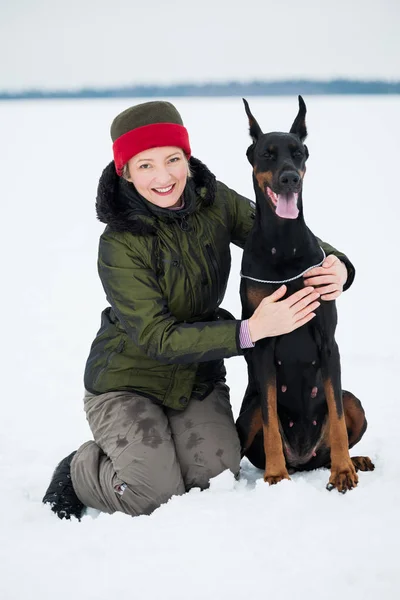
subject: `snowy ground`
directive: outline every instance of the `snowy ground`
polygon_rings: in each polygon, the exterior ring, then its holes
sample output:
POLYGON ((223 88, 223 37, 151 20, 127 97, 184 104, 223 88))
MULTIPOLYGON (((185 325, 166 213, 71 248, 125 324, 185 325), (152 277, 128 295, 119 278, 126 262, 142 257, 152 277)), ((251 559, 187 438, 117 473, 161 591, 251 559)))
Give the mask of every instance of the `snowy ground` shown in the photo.
MULTIPOLYGON (((307 98, 310 156, 303 200, 307 222, 319 236, 345 251, 359 269, 354 287, 338 301, 340 323, 337 336, 342 354, 343 386, 362 398, 370 427, 355 452, 369 454, 376 464, 376 472, 361 474, 359 488, 345 495, 326 492, 327 470, 303 474, 269 489, 262 481, 262 474, 243 461, 243 478, 237 483, 227 472, 214 480, 210 490, 174 498, 150 516, 133 519, 121 514, 85 518, 81 523, 60 521, 40 502, 56 462, 91 436, 82 409, 82 379, 84 365, 105 301, 96 270, 97 242, 103 227, 94 217, 94 199, 98 177, 112 155, 107 129, 114 115, 136 101, 119 100, 0 103, 2 214, 1 250, 2 294, 1 362, 3 377, 0 430, 0 599, 5 600, 106 600, 113 598, 242 600, 246 598, 388 600, 399 598, 399 549, 400 463, 398 456, 400 414, 398 384, 399 356, 399 262, 400 212, 398 191, 400 120, 400 99, 395 97, 307 98)), ((191 134, 193 152, 233 189, 252 197, 251 171, 244 154, 249 142, 246 120, 240 98, 224 99, 175 99, 191 134)), ((264 130, 287 130, 297 111, 297 98, 250 98, 253 111, 264 130)), ((227 361, 234 411, 238 412, 246 380, 245 359, 235 358, 227 361)), ((238 279, 240 252, 235 249, 231 281, 224 306, 239 316, 238 279)))

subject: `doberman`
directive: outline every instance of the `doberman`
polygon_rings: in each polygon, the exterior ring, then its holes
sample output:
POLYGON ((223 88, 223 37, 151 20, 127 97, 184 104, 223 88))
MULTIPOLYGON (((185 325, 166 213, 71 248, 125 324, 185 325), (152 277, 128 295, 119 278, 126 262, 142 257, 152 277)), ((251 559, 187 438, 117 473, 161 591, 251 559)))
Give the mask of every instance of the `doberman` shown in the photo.
MULTIPOLYGON (((330 467, 331 473, 327 489, 336 489, 343 494, 358 484, 357 470, 367 471, 375 469, 369 457, 350 457, 349 449, 361 439, 366 430, 367 423, 361 402, 351 393, 341 389, 340 359, 337 344, 334 337, 337 321, 335 301, 322 301, 313 319, 291 333, 257 341, 255 347, 244 352, 248 367, 249 380, 237 424, 243 454, 258 468, 265 470, 264 480, 270 484, 277 483, 296 471, 330 467)), ((304 287, 303 276, 311 267, 321 265, 325 257, 316 237, 305 224, 302 203, 302 185, 309 151, 304 143, 307 134, 306 123, 306 105, 299 95, 299 110, 289 133, 276 132, 264 134, 251 112, 247 101, 243 100, 249 121, 252 143, 246 153, 253 170, 253 180, 256 196, 256 215, 253 228, 246 242, 243 255, 240 292, 243 319, 249 318, 264 297, 271 295, 284 281, 287 288, 286 297, 304 287)))

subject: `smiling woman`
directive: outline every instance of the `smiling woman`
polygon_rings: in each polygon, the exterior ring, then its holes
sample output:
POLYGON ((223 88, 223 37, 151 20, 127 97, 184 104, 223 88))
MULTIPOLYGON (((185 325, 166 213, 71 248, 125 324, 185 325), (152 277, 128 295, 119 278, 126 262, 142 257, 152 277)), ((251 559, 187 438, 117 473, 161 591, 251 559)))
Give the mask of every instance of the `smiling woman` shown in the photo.
POLYGON ((164 208, 175 208, 182 205, 181 199, 186 183, 189 172, 187 159, 182 149, 175 147, 166 146, 146 150, 137 154, 128 161, 126 170, 127 174, 126 179, 132 182, 138 192, 151 203, 164 208))
POLYGON ((207 488, 211 478, 227 469, 238 475, 240 462, 240 445, 233 418, 223 359, 242 354, 258 339, 291 331, 301 326, 301 318, 311 317, 316 295, 311 287, 291 296, 290 303, 279 301, 286 291, 282 289, 247 320, 237 320, 220 306, 224 298, 231 265, 230 242, 243 248, 254 221, 254 204, 217 180, 204 164, 192 157, 188 133, 176 108, 168 102, 154 101, 131 107, 116 117, 111 126, 114 160, 104 170, 99 182, 96 206, 98 219, 107 225, 99 243, 98 270, 110 306, 103 310, 100 329, 92 345, 86 365, 84 407, 94 440, 87 442, 58 464, 43 500, 61 518, 82 517, 87 506, 109 513, 120 511, 133 516, 150 513, 163 502, 194 487, 207 488))

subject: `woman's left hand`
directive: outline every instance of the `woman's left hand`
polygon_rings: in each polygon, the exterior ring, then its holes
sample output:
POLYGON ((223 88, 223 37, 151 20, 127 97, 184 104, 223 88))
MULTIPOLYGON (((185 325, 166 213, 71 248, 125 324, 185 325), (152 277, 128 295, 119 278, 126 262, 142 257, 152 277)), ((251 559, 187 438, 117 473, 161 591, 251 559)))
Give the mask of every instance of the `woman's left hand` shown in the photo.
POLYGON ((316 287, 321 296, 321 300, 336 300, 341 294, 348 275, 346 266, 340 259, 333 255, 329 255, 325 259, 321 267, 313 268, 304 275, 304 285, 316 287))

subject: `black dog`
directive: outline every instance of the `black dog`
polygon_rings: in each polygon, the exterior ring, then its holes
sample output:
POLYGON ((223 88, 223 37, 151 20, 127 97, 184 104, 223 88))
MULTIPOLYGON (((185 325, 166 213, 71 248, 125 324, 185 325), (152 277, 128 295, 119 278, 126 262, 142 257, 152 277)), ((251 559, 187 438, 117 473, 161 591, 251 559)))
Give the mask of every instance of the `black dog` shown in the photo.
MULTIPOLYGON (((265 469, 264 480, 271 485, 289 477, 289 472, 326 467, 331 467, 331 474, 327 488, 345 492, 358 484, 357 470, 373 470, 374 466, 368 457, 349 458, 349 449, 361 439, 367 427, 364 410, 359 400, 352 393, 341 390, 340 358, 337 344, 334 337, 337 321, 335 301, 322 301, 315 316, 310 322, 289 334, 259 340, 253 349, 246 351, 249 381, 237 424, 243 452, 256 467, 265 469)), ((305 224, 302 205, 302 184, 308 152, 304 143, 307 133, 305 121, 306 105, 299 95, 299 110, 289 133, 263 133, 244 99, 253 142, 246 152, 253 169, 253 179, 256 196, 256 219, 243 252, 241 286, 242 318, 249 318, 264 297, 268 296, 285 282, 288 296, 304 287, 302 273, 323 262, 325 256, 316 238, 305 224)))

